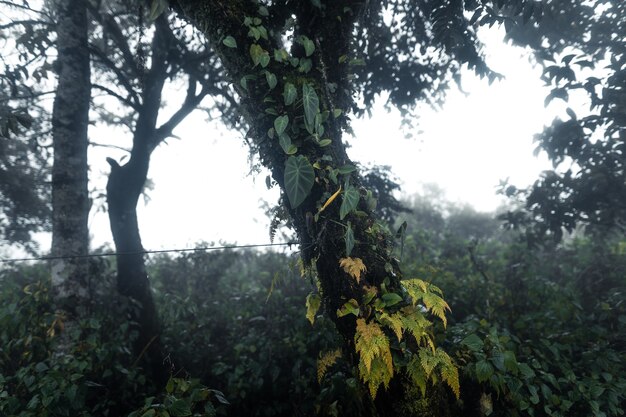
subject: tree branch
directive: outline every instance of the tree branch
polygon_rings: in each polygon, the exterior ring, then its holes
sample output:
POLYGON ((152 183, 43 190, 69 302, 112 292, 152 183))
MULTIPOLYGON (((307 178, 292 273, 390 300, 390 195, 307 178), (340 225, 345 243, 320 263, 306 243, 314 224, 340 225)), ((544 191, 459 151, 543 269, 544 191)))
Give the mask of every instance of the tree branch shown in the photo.
POLYGON ((122 103, 127 105, 136 111, 139 111, 140 106, 128 98, 123 97, 109 88, 101 85, 99 84, 92 84, 92 88, 100 90, 113 97, 118 99, 122 103))
POLYGON ((157 144, 171 136, 174 129, 177 126, 194 110, 209 93, 209 89, 204 86, 203 87, 199 94, 196 95, 196 86, 197 82, 194 77, 190 76, 186 97, 182 105, 170 118, 170 119, 158 128, 155 133, 155 137, 157 144))
POLYGON ((128 79, 121 70, 109 58, 109 57, 100 50, 92 45, 90 45, 90 52, 96 56, 107 67, 113 72, 120 83, 125 89, 129 93, 129 98, 133 103, 133 109, 141 105, 141 101, 137 93, 128 79))
POLYGON ((133 73, 138 76, 140 76, 141 72, 137 63, 131 51, 127 40, 114 17, 110 15, 102 15, 96 6, 89 4, 88 8, 90 12, 99 23, 106 29, 107 29, 112 36, 116 46, 121 52, 127 66, 132 69, 133 73))

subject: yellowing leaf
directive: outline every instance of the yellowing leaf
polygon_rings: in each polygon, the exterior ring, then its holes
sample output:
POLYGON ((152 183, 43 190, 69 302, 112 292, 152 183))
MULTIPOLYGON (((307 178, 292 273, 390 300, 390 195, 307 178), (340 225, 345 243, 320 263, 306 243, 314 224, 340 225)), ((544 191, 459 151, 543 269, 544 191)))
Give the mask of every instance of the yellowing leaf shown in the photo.
POLYGON ((362 380, 368 384, 372 397, 375 397, 377 389, 382 382, 386 387, 393 376, 393 363, 389 345, 389 341, 379 325, 373 322, 368 323, 363 319, 357 319, 357 325, 355 337, 355 347, 360 356, 359 371, 362 380))
POLYGON ((309 294, 306 299, 306 305, 307 309, 306 316, 310 323, 314 325, 315 316, 320 306, 321 302, 320 296, 317 294, 309 294))
POLYGON ((346 257, 348 258, 343 258, 339 260, 340 265, 346 273, 355 278, 357 282, 360 282, 361 274, 367 271, 366 267, 363 262, 360 258, 356 258, 346 257))
POLYGON ((320 383, 327 371, 336 361, 336 360, 342 356, 341 349, 336 349, 336 350, 324 353, 317 361, 317 378, 320 383))
POLYGON ((318 213, 320 213, 328 207, 338 196, 341 192, 342 189, 341 184, 339 188, 330 198, 329 196, 329 198, 320 209, 318 213))

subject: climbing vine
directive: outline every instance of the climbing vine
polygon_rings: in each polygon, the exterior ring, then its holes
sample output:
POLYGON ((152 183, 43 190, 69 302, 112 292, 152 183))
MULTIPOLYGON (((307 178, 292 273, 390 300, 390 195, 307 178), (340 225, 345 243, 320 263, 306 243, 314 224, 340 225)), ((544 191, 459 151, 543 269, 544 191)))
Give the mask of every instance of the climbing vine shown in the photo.
MULTIPOLYGON (((274 181, 281 186, 283 198, 301 241, 304 264, 318 279, 318 292, 306 297, 307 317, 312 324, 318 311, 322 306, 336 324, 356 356, 355 369, 374 399, 382 386, 387 388, 394 374, 425 388, 427 383, 442 380, 459 396, 458 374, 452 359, 434 344, 432 315, 446 325, 445 311, 449 308, 437 287, 420 280, 402 281, 401 271, 391 253, 391 234, 373 216, 376 200, 372 191, 362 186, 358 170, 347 156, 340 134, 348 127, 348 118, 342 107, 351 105, 350 81, 354 68, 364 63, 358 56, 351 56, 332 42, 333 28, 345 35, 358 12, 359 4, 348 2, 343 5, 313 1, 302 7, 312 14, 309 27, 294 22, 295 15, 274 16, 270 3, 244 1, 190 2, 183 12, 203 30, 220 56, 241 98, 241 111, 250 126, 248 137, 252 138, 262 162, 271 169, 274 181)), ((323 357, 318 375, 321 379, 338 354, 323 357)))

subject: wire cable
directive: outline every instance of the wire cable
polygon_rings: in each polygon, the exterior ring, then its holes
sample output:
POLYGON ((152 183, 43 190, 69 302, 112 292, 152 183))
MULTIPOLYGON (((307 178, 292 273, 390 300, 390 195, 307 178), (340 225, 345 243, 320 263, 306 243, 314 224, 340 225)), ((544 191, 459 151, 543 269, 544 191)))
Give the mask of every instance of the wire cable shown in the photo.
POLYGON ((15 258, 8 258, 0 259, 0 263, 7 263, 33 261, 45 261, 65 259, 92 258, 129 255, 138 255, 164 253, 202 252, 207 251, 229 249, 239 249, 284 246, 290 246, 297 245, 299 242, 285 242, 281 243, 256 244, 236 245, 230 245, 194 248, 175 249, 148 250, 129 252, 112 252, 63 256, 47 256, 37 257, 15 258))

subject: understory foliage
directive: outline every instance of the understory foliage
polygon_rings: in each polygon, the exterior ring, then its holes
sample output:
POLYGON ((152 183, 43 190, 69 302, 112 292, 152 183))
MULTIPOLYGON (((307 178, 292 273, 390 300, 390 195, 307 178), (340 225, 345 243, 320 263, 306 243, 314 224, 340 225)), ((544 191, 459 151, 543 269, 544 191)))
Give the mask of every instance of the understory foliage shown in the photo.
MULTIPOLYGON (((352 349, 347 347, 310 292, 312 281, 301 274, 295 258, 283 254, 227 251, 155 257, 148 264, 164 329, 163 337, 172 378, 165 388, 152 387, 131 353, 134 327, 115 318, 115 311, 125 311, 114 299, 101 295, 75 337, 80 341, 71 357, 56 357, 53 350, 63 319, 55 316, 47 292, 44 269, 38 266, 2 272, 0 317, 0 414, 23 416, 59 416, 142 415, 317 416, 376 416, 371 397, 393 387, 394 364, 401 364, 413 384, 414 404, 402 412, 407 415, 447 415, 426 398, 436 390, 454 406, 454 416, 622 416, 625 410, 626 370, 622 355, 626 344, 626 307, 624 303, 626 268, 626 243, 619 235, 599 243, 583 235, 562 244, 529 249, 516 235, 501 230, 493 216, 431 200, 415 198, 411 204, 413 212, 405 217, 406 231, 395 247, 407 273, 421 278, 403 281, 403 295, 410 302, 403 306, 395 296, 365 298, 361 303, 347 302, 343 313, 378 315, 376 322, 359 316, 352 349), (418 346, 411 356, 404 354, 408 345, 418 346), (359 355, 357 368, 349 358, 351 354, 359 355)), ((96 280, 106 289, 112 278, 105 273, 96 280)))

